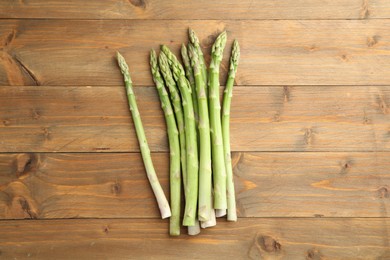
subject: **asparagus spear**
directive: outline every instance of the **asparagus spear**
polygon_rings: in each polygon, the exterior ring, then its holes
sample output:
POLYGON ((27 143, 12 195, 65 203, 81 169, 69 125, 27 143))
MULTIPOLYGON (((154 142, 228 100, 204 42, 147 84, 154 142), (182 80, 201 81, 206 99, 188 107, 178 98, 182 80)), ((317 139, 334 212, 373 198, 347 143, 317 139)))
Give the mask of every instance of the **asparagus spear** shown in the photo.
POLYGON ((208 78, 207 72, 207 68, 206 64, 201 47, 200 46, 198 37, 196 35, 195 31, 190 28, 189 29, 189 38, 191 43, 195 48, 197 52, 199 57, 199 61, 201 69, 201 73, 203 78, 206 83, 206 93, 208 93, 208 81, 207 76, 208 78))
POLYGON ((187 166, 186 159, 186 149, 185 130, 184 119, 182 107, 181 102, 180 95, 176 86, 171 70, 170 70, 167 58, 165 54, 161 52, 159 56, 159 65, 161 73, 164 79, 170 93, 171 102, 173 106, 179 133, 180 147, 181 166, 182 170, 183 180, 184 189, 186 189, 186 177, 187 169, 186 164, 187 166))
MULTIPOLYGON (((176 83, 171 72, 166 55, 162 51, 159 56, 159 60, 160 70, 169 89, 171 95, 172 103, 174 107, 175 111, 176 119, 179 129, 180 144, 182 167, 182 171, 184 191, 184 195, 186 196, 187 190, 187 178, 186 155, 186 147, 184 125, 184 120, 181 102, 179 93, 176 87, 176 83)), ((199 223, 196 220, 194 226, 188 226, 188 235, 196 235, 200 233, 199 223)))
POLYGON ((199 112, 197 98, 196 87, 195 82, 193 69, 191 65, 189 55, 186 47, 183 43, 181 49, 181 54, 185 70, 185 73, 191 87, 191 91, 195 117, 196 122, 198 123, 199 119, 199 112))
POLYGON ((135 96, 133 90, 131 78, 129 72, 128 66, 123 56, 117 51, 117 58, 120 69, 123 75, 129 104, 129 108, 131 112, 137 136, 140 147, 142 157, 145 167, 147 175, 149 181, 156 198, 160 211, 161 215, 163 219, 171 216, 171 211, 167 200, 162 189, 157 177, 152 161, 150 151, 137 105, 135 96))
POLYGON ((171 103, 167 92, 165 88, 163 79, 161 75, 158 67, 156 54, 154 50, 151 50, 150 55, 150 64, 152 76, 158 92, 165 118, 167 129, 170 152, 170 202, 172 214, 170 218, 170 236, 176 236, 180 235, 180 208, 181 198, 180 155, 179 135, 173 111, 171 103))
POLYGON ((197 144, 196 127, 193 108, 190 84, 189 83, 185 76, 184 69, 175 56, 169 49, 167 46, 162 46, 162 52, 167 56, 169 64, 176 82, 177 82, 181 94, 184 113, 184 119, 186 132, 187 172, 186 199, 183 225, 188 226, 194 226, 195 224, 196 211, 197 207, 198 187, 198 151, 197 144))
POLYGON ((225 162, 227 181, 227 221, 237 221, 236 207, 235 196, 235 192, 233 178, 233 173, 231 161, 230 138, 230 129, 229 125, 230 121, 230 111, 232 95, 234 80, 236 73, 238 65, 240 54, 240 50, 238 42, 236 39, 233 43, 232 51, 230 59, 230 64, 228 76, 224 93, 222 112, 222 127, 223 141, 225 157, 225 162))
POLYGON ((199 121, 198 125, 199 133, 200 147, 199 152, 199 191, 198 214, 199 221, 209 221, 211 214, 211 192, 212 186, 211 163, 210 129, 209 120, 207 98, 205 87, 206 83, 201 73, 201 68, 198 54, 195 48, 191 45, 189 45, 189 55, 191 59, 196 86, 197 93, 197 99, 199 111, 199 121))
POLYGON ((226 33, 224 30, 217 38, 213 46, 212 45, 211 61, 209 69, 209 96, 210 118, 211 137, 212 145, 212 158, 214 181, 214 209, 227 209, 226 186, 226 171, 225 167, 223 145, 221 123, 219 85, 219 71, 221 60, 222 62, 223 51, 226 44, 226 33))

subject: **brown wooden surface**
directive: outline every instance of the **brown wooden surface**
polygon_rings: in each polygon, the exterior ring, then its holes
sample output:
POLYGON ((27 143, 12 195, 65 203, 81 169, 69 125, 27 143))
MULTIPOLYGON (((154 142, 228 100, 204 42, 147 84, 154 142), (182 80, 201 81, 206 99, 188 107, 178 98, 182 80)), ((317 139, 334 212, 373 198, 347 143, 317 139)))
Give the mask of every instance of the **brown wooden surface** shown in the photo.
POLYGON ((364 260, 389 259, 390 255, 389 237, 390 223, 388 219, 367 218, 363 219, 349 219, 337 218, 331 219, 295 218, 260 218, 245 218, 236 223, 220 222, 217 227, 206 230, 200 235, 196 237, 182 236, 178 238, 169 238, 166 232, 168 225, 167 221, 138 219, 139 220, 118 219, 96 220, 58 220, 36 221, 4 221, 0 222, 2 233, 0 237, 0 249, 5 259, 50 259, 54 256, 59 259, 184 259, 217 259, 223 257, 227 259, 301 259, 364 260))
POLYGON ((181 43, 187 41, 187 28, 191 27, 198 32, 204 51, 208 54, 212 43, 218 33, 226 28, 229 35, 229 42, 224 60, 221 79, 225 80, 228 54, 232 40, 236 37, 240 42, 242 55, 236 81, 238 85, 388 85, 390 81, 390 51, 390 19, 370 20, 283 20, 279 21, 207 20, 92 20, 26 20, 3 20, 0 25, 0 33, 4 47, 1 53, 0 68, 0 85, 122 85, 122 80, 113 55, 117 50, 121 51, 129 63, 133 80, 135 85, 152 85, 148 63, 148 54, 151 48, 159 48, 159 44, 168 44, 177 54, 181 43))
MULTIPOLYGON (((232 107, 231 130, 232 150, 237 151, 390 151, 390 86, 331 86, 247 87, 235 87, 232 107)), ((3 138, 0 147, 1 152, 94 152, 133 152, 139 150, 123 86, 101 87, 12 87, 0 87, 0 134, 3 138)), ((154 87, 136 87, 135 91, 138 98, 141 114, 152 151, 168 151, 165 124, 156 91, 154 87)))
POLYGON ((214 259, 223 257, 227 259, 390 259, 389 215, 390 193, 390 2, 386 0, 348 0, 206 1, 108 0, 104 1, 2 0, 0 7, 0 259, 214 259), (184 229, 180 238, 168 238, 168 221, 159 219, 158 210, 143 169, 120 74, 114 58, 115 51, 120 50, 129 62, 136 93, 155 165, 164 189, 168 195, 168 151, 164 120, 150 75, 148 63, 148 51, 166 43, 177 53, 181 43, 185 41, 188 26, 197 30, 207 61, 211 45, 218 32, 227 29, 229 37, 220 79, 224 85, 229 51, 233 38, 239 39, 242 51, 232 106, 231 135, 239 220, 233 224, 219 219, 217 227, 205 230, 197 237, 188 237, 184 229))
POLYGON ((218 1, 196 0, 198 1, 182 0, 167 1, 151 0, 69 0, 65 1, 47 0, 36 0, 32 1, 22 0, 18 1, 10 0, 1 0, 0 5, 0 18, 51 18, 80 19, 233 19, 348 19, 367 19, 390 18, 390 3, 386 0, 340 0, 336 1, 328 0, 276 0, 272 1, 262 0, 250 0, 232 1, 226 0, 218 1))
MULTIPOLYGON (((390 205, 388 186, 390 179, 388 172, 390 165, 390 152, 380 153, 302 153, 298 152, 288 153, 241 153, 235 152, 233 158, 239 217, 388 217, 387 209, 390 205)), ((71 154, 35 153, 21 153, 0 155, 0 170, 3 174, 0 178, 0 218, 10 219, 31 218, 47 219, 56 218, 158 218, 159 214, 153 196, 146 178, 140 155, 136 153, 75 153, 71 154)), ((168 155, 164 153, 153 153, 154 162, 164 189, 168 194, 168 155)))

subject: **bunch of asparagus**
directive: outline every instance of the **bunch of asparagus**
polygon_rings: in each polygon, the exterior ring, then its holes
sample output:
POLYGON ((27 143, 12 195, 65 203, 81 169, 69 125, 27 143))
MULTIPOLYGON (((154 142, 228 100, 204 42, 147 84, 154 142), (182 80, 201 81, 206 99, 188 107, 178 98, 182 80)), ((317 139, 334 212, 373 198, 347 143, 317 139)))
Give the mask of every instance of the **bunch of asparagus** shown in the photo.
POLYGON ((183 220, 183 225, 188 227, 188 234, 195 235, 200 232, 200 227, 205 228, 216 225, 216 217, 221 217, 227 214, 227 220, 232 221, 237 220, 233 178, 230 149, 230 134, 229 130, 230 108, 234 80, 237 69, 240 53, 238 42, 234 40, 230 60, 230 65, 223 98, 222 112, 221 114, 219 72, 227 37, 226 32, 222 32, 216 39, 211 51, 211 61, 208 69, 197 37, 194 31, 189 29, 189 45, 182 44, 181 51, 183 66, 167 46, 162 45, 158 58, 154 49, 150 53, 150 66, 153 79, 159 95, 166 122, 170 152, 170 207, 158 181, 152 162, 148 146, 137 106, 127 65, 123 57, 117 52, 118 62, 124 77, 128 99, 147 175, 159 206, 162 218, 170 217, 170 224, 169 233, 173 236, 180 235, 181 217, 181 189, 182 183, 184 188, 185 204, 183 220))

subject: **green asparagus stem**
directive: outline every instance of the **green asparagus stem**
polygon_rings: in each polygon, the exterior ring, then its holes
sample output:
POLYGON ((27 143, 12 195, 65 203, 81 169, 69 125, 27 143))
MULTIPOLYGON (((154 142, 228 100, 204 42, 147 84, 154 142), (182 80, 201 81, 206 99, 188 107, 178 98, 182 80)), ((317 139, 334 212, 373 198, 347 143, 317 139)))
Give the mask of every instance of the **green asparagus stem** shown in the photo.
POLYGON ((203 78, 206 83, 206 88, 205 86, 206 92, 207 94, 208 92, 208 78, 206 62, 205 61, 201 47, 199 43, 199 40, 195 32, 195 31, 190 28, 189 31, 189 38, 191 43, 195 48, 197 51, 199 57, 199 61, 201 69, 201 73, 203 78))
POLYGON ((193 69, 191 65, 189 55, 186 47, 183 43, 181 49, 181 54, 185 70, 185 73, 188 80, 190 84, 191 88, 192 99, 193 103, 195 119, 197 124, 198 124, 199 118, 199 112, 197 98, 196 88, 194 76, 193 69))
POLYGON ((225 162, 227 182, 227 221, 237 221, 235 194, 233 177, 233 173, 231 161, 230 138, 230 129, 229 125, 230 121, 230 113, 231 101, 233 94, 233 88, 234 80, 237 70, 240 54, 240 50, 238 42, 236 39, 233 43, 232 51, 230 59, 230 64, 227 82, 224 92, 222 112, 222 131, 224 148, 225 158, 225 162))
POLYGON ((209 221, 211 214, 211 194, 212 186, 211 163, 211 151, 210 130, 207 97, 205 87, 206 83, 203 78, 201 72, 201 68, 198 54, 195 48, 191 45, 189 45, 189 55, 191 59, 192 66, 195 79, 197 93, 197 99, 199 111, 199 121, 198 125, 199 133, 199 179, 199 190, 198 213, 198 217, 200 221, 209 221))
MULTIPOLYGON (((185 198, 187 194, 187 178, 186 155, 186 143, 185 138, 184 119, 182 107, 180 97, 180 95, 176 86, 176 83, 171 72, 166 55, 162 51, 159 56, 159 60, 160 70, 162 73, 167 86, 168 86, 171 96, 173 106, 174 106, 176 118, 178 126, 180 125, 179 131, 181 156, 182 166, 182 174, 183 180, 184 191, 185 198)), ((188 235, 197 235, 200 231, 199 224, 196 220, 194 226, 188 226, 188 235)))
POLYGON ((156 54, 154 50, 151 50, 150 55, 150 64, 152 76, 158 92, 165 118, 167 129, 170 152, 170 202, 172 215, 170 218, 170 227, 169 231, 171 236, 176 236, 180 235, 180 215, 181 193, 180 149, 179 140, 179 135, 171 103, 167 92, 165 88, 164 81, 159 71, 156 54))
POLYGON ((185 190, 186 188, 186 176, 187 172, 186 153, 186 147, 185 128, 183 111, 181 103, 180 95, 173 77, 171 70, 170 70, 167 58, 165 54, 161 52, 159 56, 159 65, 161 73, 163 77, 168 88, 170 94, 170 98, 173 106, 179 133, 181 165, 183 178, 183 184, 185 190))
POLYGON ((181 94, 184 113, 184 118, 186 133, 187 171, 186 199, 183 225, 188 226, 194 226, 196 214, 198 193, 198 152, 197 145, 196 126, 192 101, 191 88, 189 83, 185 76, 184 69, 172 52, 168 48, 167 46, 162 46, 162 52, 167 56, 169 64, 176 82, 177 82, 181 94))
POLYGON ((146 171, 147 175, 149 181, 156 198, 160 211, 161 215, 163 219, 171 216, 170 207, 159 182, 152 162, 150 151, 137 105, 135 96, 133 90, 132 83, 129 72, 128 66, 123 56, 117 51, 117 58, 120 69, 123 75, 130 109, 132 116, 137 136, 140 147, 142 157, 146 171))
POLYGON ((209 96, 210 118, 211 137, 212 145, 212 158, 214 181, 214 209, 227 209, 226 186, 227 186, 226 179, 226 172, 224 158, 223 142, 222 138, 221 119, 220 110, 221 112, 219 89, 219 71, 221 60, 222 62, 223 51, 226 44, 226 32, 222 32, 217 38, 213 46, 212 45, 211 61, 209 69, 209 96))

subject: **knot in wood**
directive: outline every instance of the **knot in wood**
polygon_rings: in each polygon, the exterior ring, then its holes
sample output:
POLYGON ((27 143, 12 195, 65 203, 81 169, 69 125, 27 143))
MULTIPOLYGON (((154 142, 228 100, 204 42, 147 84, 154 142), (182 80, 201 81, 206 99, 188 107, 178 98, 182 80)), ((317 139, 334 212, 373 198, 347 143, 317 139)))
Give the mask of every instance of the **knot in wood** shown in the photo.
POLYGON ((273 252, 277 252, 281 251, 281 244, 278 242, 273 238, 269 236, 260 236, 257 241, 261 248, 265 251, 269 253, 273 252))
POLYGON ((377 190, 378 196, 378 197, 382 199, 385 198, 389 198, 389 191, 388 187, 384 186, 382 187, 377 190))
POLYGON ((129 1, 133 6, 138 7, 144 9, 146 9, 146 4, 145 0, 129 0, 129 1))
POLYGON ((321 252, 317 249, 315 248, 313 248, 307 251, 306 259, 309 260, 319 260, 323 259, 321 252))
POLYGON ((32 155, 31 154, 23 153, 25 154, 21 154, 17 155, 16 160, 16 173, 17 177, 18 177, 27 173, 31 170, 33 161, 34 159, 32 155))

